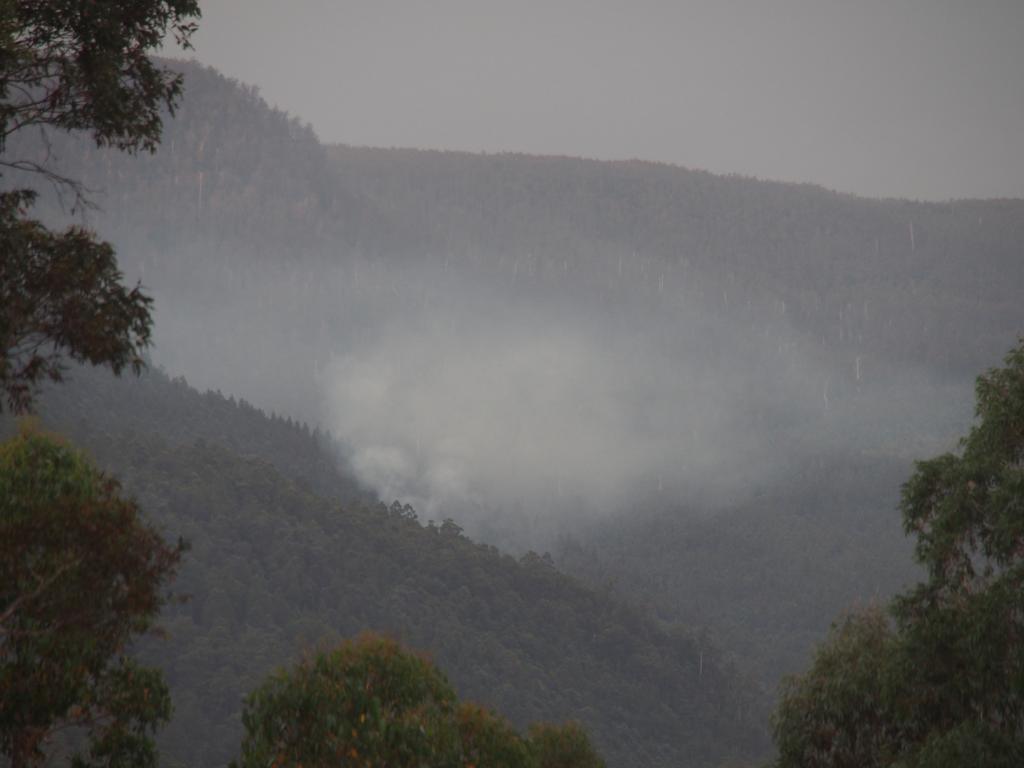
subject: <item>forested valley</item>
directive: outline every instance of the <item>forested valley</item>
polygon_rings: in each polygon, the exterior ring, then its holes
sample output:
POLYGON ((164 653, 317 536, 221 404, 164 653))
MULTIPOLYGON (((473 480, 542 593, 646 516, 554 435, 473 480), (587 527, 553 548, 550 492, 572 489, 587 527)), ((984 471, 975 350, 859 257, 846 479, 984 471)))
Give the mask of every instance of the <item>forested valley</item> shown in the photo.
POLYGON ((337 448, 302 425, 266 415, 245 402, 199 392, 156 371, 134 381, 82 369, 74 371, 74 382, 47 393, 40 411, 42 423, 67 435, 117 477, 169 540, 182 535, 191 545, 173 589, 190 599, 165 610, 160 622, 168 636, 145 641, 140 656, 165 670, 175 706, 175 717, 159 738, 163 754, 175 764, 222 765, 234 756, 240 737, 241 699, 273 670, 313 650, 372 628, 429 652, 463 695, 493 707, 521 727, 536 721, 580 720, 611 763, 675 764, 682 754, 707 765, 755 754, 766 745, 766 700, 704 636, 681 625, 666 625, 602 590, 595 590, 557 571, 550 557, 530 552, 517 558, 468 539, 454 521, 422 522, 411 507, 381 502, 340 469, 337 448))
MULTIPOLYGON (((138 646, 138 658, 165 671, 175 712, 157 740, 166 765, 221 766, 238 754, 243 697, 272 671, 365 630, 380 631, 430 655, 461 695, 495 709, 520 729, 535 721, 579 720, 610 767, 756 765, 772 757, 770 715, 782 676, 803 671, 836 617, 857 606, 880 604, 923 577, 899 518, 900 490, 918 460, 952 449, 971 423, 975 376, 999 363, 1024 329, 1024 200, 929 202, 861 199, 816 187, 723 176, 650 163, 322 145, 310 127, 266 104, 255 90, 194 63, 163 62, 184 74, 185 93, 154 154, 132 156, 68 135, 13 135, 5 151, 49 162, 96 193, 98 208, 72 212, 114 245, 127 282, 140 281, 155 299, 154 346, 139 378, 76 366, 38 398, 40 428, 65 435, 115 478, 166 538, 190 543, 172 588, 189 599, 166 607, 158 622, 166 632, 138 646)), ((35 214, 57 227, 70 217, 59 196, 41 187, 35 214)), ((19 427, 4 413, 5 437, 19 427)))

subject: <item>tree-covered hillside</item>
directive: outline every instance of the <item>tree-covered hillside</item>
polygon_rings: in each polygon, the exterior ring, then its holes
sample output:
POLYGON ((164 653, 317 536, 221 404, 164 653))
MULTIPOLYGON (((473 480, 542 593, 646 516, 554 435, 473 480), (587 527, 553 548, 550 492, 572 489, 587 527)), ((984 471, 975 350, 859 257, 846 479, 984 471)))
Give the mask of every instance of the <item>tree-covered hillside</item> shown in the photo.
MULTIPOLYGON (((228 502, 263 511, 279 485, 245 495, 192 465, 193 439, 208 441, 198 452, 228 475, 264 474, 234 456, 268 462, 303 493, 344 500, 348 516, 364 508, 367 529, 394 527, 429 552, 466 552, 499 570, 513 566, 473 544, 381 517, 359 504, 368 490, 403 486, 402 471, 448 480, 449 463, 429 464, 432 421, 438 445, 458 444, 475 400, 488 414, 509 390, 529 406, 496 423, 470 424, 470 456, 491 455, 495 475, 512 478, 506 499, 482 491, 460 508, 438 504, 437 518, 488 515, 490 543, 543 539, 566 571, 689 627, 706 626, 740 665, 768 683, 798 666, 834 616, 853 602, 891 595, 912 575, 894 509, 909 459, 943 450, 965 425, 973 375, 996 362, 1024 327, 1024 200, 936 202, 862 199, 809 186, 727 177, 648 163, 323 146, 310 128, 265 104, 255 91, 198 65, 181 63, 187 94, 156 155, 130 158, 55 136, 49 148, 65 172, 104 192, 88 220, 117 247, 129 277, 141 279, 156 298, 155 359, 175 374, 331 430, 338 445, 320 453, 327 440, 218 396, 190 392, 136 395, 106 385, 81 391, 94 405, 49 402, 57 424, 100 452, 93 426, 105 411, 138 420, 139 434, 164 433, 139 454, 165 456, 172 473, 161 477, 147 458, 137 488, 178 485, 179 471, 194 479, 197 510, 209 495, 233 526, 245 523, 228 502), (623 428, 596 450, 589 431, 566 452, 579 477, 624 479, 600 516, 542 451, 574 427, 606 423, 623 428), (530 375, 568 360, 571 376, 549 382, 577 420, 553 422, 539 439, 523 426, 531 412, 546 425, 548 389, 528 387, 530 375), (366 472, 367 455, 383 460, 387 484, 366 472), (351 391, 379 396, 378 411, 351 397, 351 391), (323 463, 337 454, 348 464, 344 477, 323 463), (436 393, 470 394, 452 405, 436 393), (174 420, 158 410, 176 401, 174 420), (490 354, 511 345, 510 360, 490 354)), ((323 578, 359 581, 348 559, 322 555, 323 578)), ((246 584, 242 558, 219 560, 208 555, 246 584)), ((20 136, 19 154, 48 151, 20 136)), ((53 220, 64 215, 51 199, 42 207, 53 220)), ((409 600, 429 607, 437 591, 409 600)), ((123 428, 100 427, 116 442, 123 428)), ((509 714, 537 717, 516 703, 509 714)))
POLYGON ((752 318, 784 313, 800 329, 846 355, 881 355, 967 375, 993 361, 1014 338, 1012 329, 1024 320, 1018 294, 1024 282, 1024 200, 1002 200, 925 203, 897 200, 870 200, 834 193, 818 187, 722 176, 647 162, 601 162, 570 158, 338 147, 329 148, 343 189, 393 214, 394 227, 356 226, 359 241, 391 253, 450 252, 455 259, 476 253, 528 255, 555 272, 567 258, 573 268, 599 268, 622 257, 645 265, 649 285, 697 283, 724 312, 752 318))
POLYGON ((909 471, 910 463, 867 457, 852 452, 806 458, 793 464, 782 483, 760 486, 748 496, 724 507, 667 507, 610 520, 579 537, 564 537, 553 554, 560 567, 588 582, 613 584, 615 593, 647 608, 667 620, 689 622, 713 628, 715 642, 731 651, 740 665, 771 690, 783 676, 803 670, 809 650, 823 637, 835 615, 851 607, 885 599, 893 590, 920 576, 909 557, 911 543, 904 537, 896 509, 900 485, 909 471))
POLYGON ((191 544, 174 587, 190 599, 162 616, 167 637, 145 643, 142 658, 165 669, 176 711, 160 742, 171 764, 220 766, 234 754, 239 742, 241 699, 271 670, 329 642, 367 629, 382 630, 429 652, 451 676, 460 694, 494 707, 518 724, 576 718, 585 724, 611 765, 718 765, 726 759, 753 758, 765 749, 764 699, 699 635, 655 621, 643 612, 558 572, 548 558, 530 554, 519 560, 466 538, 452 521, 424 524, 409 507, 360 501, 361 490, 336 469, 335 457, 303 426, 268 417, 250 406, 214 394, 201 395, 183 383, 152 372, 137 382, 76 370, 72 382, 45 394, 40 410, 43 425, 70 435, 106 469, 115 473, 166 537, 182 536, 191 544), (348 498, 344 505, 313 490, 348 498))

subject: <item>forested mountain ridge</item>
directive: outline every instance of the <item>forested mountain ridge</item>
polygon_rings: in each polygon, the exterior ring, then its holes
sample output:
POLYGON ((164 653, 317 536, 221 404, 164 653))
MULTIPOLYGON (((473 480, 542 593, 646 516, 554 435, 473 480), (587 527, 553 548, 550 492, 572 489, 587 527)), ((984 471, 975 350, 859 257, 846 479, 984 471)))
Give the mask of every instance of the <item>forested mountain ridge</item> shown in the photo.
MULTIPOLYGON (((188 92, 175 119, 167 122, 164 143, 153 156, 126 157, 60 136, 33 151, 52 154, 62 171, 100 192, 97 225, 120 236, 125 265, 165 275, 159 261, 171 249, 179 256, 198 242, 226 266, 311 258, 339 263, 363 257, 446 258, 450 266, 480 259, 519 258, 520 266, 552 280, 584 271, 630 272, 663 293, 694 287, 720 311, 753 321, 784 315, 795 327, 842 357, 852 378, 856 356, 917 363, 966 377, 993 363, 1014 340, 1011 329, 1022 322, 1018 290, 1023 283, 1024 200, 965 200, 936 203, 858 198, 814 186, 721 175, 641 161, 605 162, 573 158, 323 146, 309 127, 265 104, 256 91, 193 63, 174 62, 187 76, 188 92), (245 247, 242 261, 227 257, 245 247)), ((31 138, 17 137, 31 149, 31 138)))
POLYGON ((169 764, 222 765, 233 755, 240 737, 239 716, 242 696, 272 670, 310 649, 367 629, 383 630, 429 653, 448 671, 461 694, 492 705, 522 727, 527 721, 579 718, 590 730, 611 765, 717 765, 727 759, 752 758, 765 749, 764 698, 733 672, 714 647, 699 636, 655 622, 645 614, 559 573, 548 559, 532 554, 518 560, 465 538, 454 523, 422 525, 409 507, 358 500, 362 491, 341 474, 326 480, 335 461, 303 426, 269 418, 255 409, 213 393, 202 394, 155 371, 136 381, 76 369, 72 381, 45 394, 39 411, 44 426, 68 434, 120 480, 167 537, 184 536, 192 545, 173 589, 190 597, 184 605, 167 610, 161 622, 168 635, 146 643, 141 655, 165 669, 175 702, 175 717, 160 739, 169 764), (310 490, 313 486, 345 493, 355 500, 341 508, 310 490))
POLYGON ((72 396, 65 396, 64 388, 52 388, 46 401, 45 412, 47 420, 60 424, 61 432, 82 446, 113 439, 114 435, 159 435, 161 440, 173 445, 210 441, 243 458, 266 463, 308 492, 345 504, 378 501, 374 493, 361 485, 346 465, 343 449, 330 434, 297 421, 258 409, 246 401, 212 391, 201 393, 180 377, 172 378, 158 368, 134 379, 112 377, 105 371, 76 366, 70 376, 72 396))
POLYGON ((121 245, 127 265, 146 264, 146 257, 196 241, 242 239, 251 250, 248 258, 283 255, 275 246, 288 241, 300 252, 313 240, 315 218, 335 204, 334 180, 325 163, 326 154, 311 128, 284 113, 268 107, 256 90, 195 64, 163 62, 186 73, 189 87, 173 118, 164 118, 162 142, 154 153, 125 154, 93 146, 86 137, 64 134, 16 135, 8 145, 8 151, 32 162, 45 159, 69 177, 79 181, 97 208, 85 211, 87 220, 129 237, 128 246, 121 245), (270 250, 260 250, 263 242, 270 250))
MULTIPOLYGON (((632 462, 642 470, 616 502, 617 517, 595 520, 553 474, 548 497, 511 498, 492 543, 509 540, 566 506, 561 547, 542 529, 560 567, 689 627, 706 624, 737 660, 767 682, 796 667, 835 615, 854 601, 890 595, 912 575, 894 506, 909 460, 947 447, 969 418, 972 377, 997 361, 1024 327, 1024 200, 929 202, 860 199, 815 187, 727 177, 651 163, 323 146, 309 127, 267 106, 255 92, 198 65, 181 63, 187 94, 156 155, 128 158, 55 137, 50 147, 64 171, 103 193, 88 220, 113 242, 130 279, 140 278, 156 297, 156 360, 169 370, 295 418, 331 427, 355 476, 340 481, 356 499, 363 479, 356 435, 330 399, 353 380, 381 396, 409 444, 391 453, 416 468, 430 446, 399 397, 420 387, 455 388, 478 371, 460 364, 465 335, 434 348, 452 329, 515 330, 512 341, 546 339, 574 312, 589 335, 567 351, 613 361, 554 384, 572 395, 605 381, 581 420, 598 421, 621 400, 658 450, 631 457, 628 441, 609 441, 608 462, 592 462, 580 440, 579 467, 597 481, 632 462), (394 346, 395 331, 429 332, 394 346), (396 372, 397 382, 349 373, 396 372), (693 420, 671 418, 675 405, 693 420)), ((338 482, 297 436, 259 427, 204 416, 206 439, 270 464, 303 491, 333 498, 338 482)), ((482 377, 484 395, 562 358, 557 354, 494 361, 485 354, 506 340, 500 336, 468 351, 497 374, 482 377)), ((480 432, 511 477, 515 430, 515 420, 480 432)), ((473 414, 426 407, 446 431, 473 414)), ((183 448, 176 465, 189 476, 204 477, 183 448)), ((468 509, 442 505, 429 516, 464 519, 468 509)), ((203 481, 195 497, 235 498, 203 481)), ((204 412, 201 396, 184 398, 180 413, 204 412)), ((77 406, 68 405, 58 423, 77 424, 77 406)), ((230 474, 234 463, 196 449, 230 474)), ((55 219, 62 213, 50 200, 43 208, 55 219)), ((152 480, 166 491, 178 480, 152 480)), ((530 404, 545 404, 528 389, 530 404)))
POLYGON ((390 252, 429 251, 461 255, 478 251, 529 255, 556 272, 566 257, 574 270, 587 264, 617 263, 620 257, 644 263, 647 282, 699 283, 726 314, 730 306, 751 316, 782 313, 830 347, 912 361, 968 376, 994 361, 1010 342, 1005 329, 1021 321, 1019 290, 1024 283, 1020 244, 1024 237, 1024 200, 970 200, 936 203, 858 198, 814 186, 732 177, 641 161, 602 162, 575 158, 493 155, 337 146, 329 148, 342 188, 396 214, 398 226, 382 231, 377 247, 390 252))

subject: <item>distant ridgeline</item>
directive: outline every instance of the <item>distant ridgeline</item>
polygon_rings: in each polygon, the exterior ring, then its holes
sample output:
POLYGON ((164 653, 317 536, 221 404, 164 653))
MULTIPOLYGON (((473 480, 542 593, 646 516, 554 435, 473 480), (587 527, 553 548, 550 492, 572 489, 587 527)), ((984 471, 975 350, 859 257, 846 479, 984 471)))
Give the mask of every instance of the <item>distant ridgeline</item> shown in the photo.
MULTIPOLYGON (((756 326, 784 319, 806 337, 806 344, 827 346, 848 378, 857 379, 891 360, 922 365, 969 378, 998 361, 1024 323, 1020 289, 1024 282, 1024 200, 970 200, 942 203, 863 199, 811 186, 729 177, 639 161, 603 162, 569 158, 322 146, 310 127, 266 105, 254 90, 195 64, 174 62, 186 75, 186 95, 156 154, 128 157, 57 135, 33 148, 25 131, 14 137, 10 152, 24 157, 50 152, 65 173, 102 192, 94 224, 117 241, 122 263, 164 292, 181 281, 212 294, 251 282, 260 265, 335 263, 383 300, 403 300, 402 287, 389 284, 388 263, 409 258, 431 263, 439 269, 485 269, 561 290, 564 282, 613 300, 624 291, 645 291, 654 302, 693 293, 722 314, 756 326)), ((328 301, 315 282, 292 277, 295 299, 319 307, 328 301)))
POLYGON ((685 630, 655 622, 644 613, 562 574, 546 559, 531 553, 519 560, 467 539, 453 522, 423 524, 409 507, 377 504, 342 471, 326 437, 214 393, 203 394, 158 372, 117 380, 103 373, 74 369, 70 381, 46 393, 39 410, 43 426, 68 435, 118 478, 168 539, 182 536, 192 543, 174 590, 191 598, 166 612, 161 623, 169 636, 145 642, 141 655, 165 670, 174 698, 175 717, 159 739, 169 765, 222 766, 238 750, 242 697, 275 668, 295 661, 302 653, 367 629, 381 630, 430 653, 450 674, 461 695, 495 707, 520 726, 531 721, 577 719, 587 727, 611 766, 712 766, 765 754, 765 700, 756 687, 736 674, 709 641, 685 630))

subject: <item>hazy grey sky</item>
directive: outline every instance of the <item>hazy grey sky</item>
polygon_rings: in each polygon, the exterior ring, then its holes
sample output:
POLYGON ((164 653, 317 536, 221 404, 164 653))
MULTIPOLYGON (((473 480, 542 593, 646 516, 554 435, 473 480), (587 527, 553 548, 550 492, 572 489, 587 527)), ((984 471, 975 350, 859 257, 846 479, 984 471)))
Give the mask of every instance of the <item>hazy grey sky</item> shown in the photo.
POLYGON ((596 0, 407 0, 206 0, 194 56, 233 77, 259 86, 265 99, 311 123, 323 141, 370 145, 576 155, 606 159, 643 158, 720 172, 816 183, 861 194, 924 198, 1024 196, 1024 0, 679 0, 675 2, 596 0))

